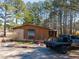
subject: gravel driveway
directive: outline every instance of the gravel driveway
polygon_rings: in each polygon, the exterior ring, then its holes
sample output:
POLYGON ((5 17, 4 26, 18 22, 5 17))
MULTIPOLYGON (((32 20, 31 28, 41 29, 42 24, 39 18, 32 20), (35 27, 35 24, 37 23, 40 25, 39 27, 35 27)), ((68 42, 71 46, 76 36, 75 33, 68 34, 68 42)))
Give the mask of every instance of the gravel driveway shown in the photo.
POLYGON ((74 50, 73 52, 73 49, 70 53, 69 51, 69 54, 59 54, 47 48, 43 47, 29 48, 21 48, 7 47, 0 47, 0 59, 79 59, 79 50, 74 50))

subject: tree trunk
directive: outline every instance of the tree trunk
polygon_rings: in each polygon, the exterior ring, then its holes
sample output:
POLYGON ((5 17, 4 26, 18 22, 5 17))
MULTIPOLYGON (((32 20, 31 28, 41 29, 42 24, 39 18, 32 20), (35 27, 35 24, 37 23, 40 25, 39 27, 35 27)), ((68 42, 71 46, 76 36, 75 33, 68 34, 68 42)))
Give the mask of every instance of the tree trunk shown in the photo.
POLYGON ((18 21, 16 17, 16 25, 18 21))
POLYGON ((63 34, 67 34, 67 13, 68 12, 64 11, 63 23, 63 34))
POLYGON ((76 12, 74 12, 74 16, 73 19, 74 17, 73 22, 74 20, 73 25, 73 34, 76 34, 76 22, 75 15, 76 17, 76 12))
MULTIPOLYGON (((7 6, 5 5, 4 9, 5 7, 5 12, 4 21, 4 37, 6 37, 6 19, 7 13, 6 15, 7 10, 7 6)), ((4 0, 4 3, 8 2, 6 1, 8 0, 4 0)))
POLYGON ((71 9, 70 11, 70 34, 72 35, 73 34, 72 31, 72 27, 73 17, 71 9))
POLYGON ((59 20, 60 28, 59 26, 60 30, 60 35, 62 35, 63 34, 62 29, 62 12, 63 11, 59 10, 59 20))
MULTIPOLYGON (((4 37, 6 37, 6 18, 4 18, 4 37)), ((6 17, 6 16, 5 15, 5 17, 6 17)))

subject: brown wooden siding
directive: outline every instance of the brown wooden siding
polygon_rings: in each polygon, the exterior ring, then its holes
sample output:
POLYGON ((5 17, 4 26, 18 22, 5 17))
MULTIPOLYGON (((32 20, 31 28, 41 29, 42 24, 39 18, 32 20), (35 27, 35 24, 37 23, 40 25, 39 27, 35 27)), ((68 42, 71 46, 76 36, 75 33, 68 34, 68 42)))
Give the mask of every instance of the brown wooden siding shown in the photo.
MULTIPOLYGON (((23 33, 24 33, 23 37, 25 37, 22 39, 27 41, 28 39, 29 41, 27 33, 29 29, 34 29, 36 31, 35 34, 35 39, 32 40, 43 40, 43 41, 48 39, 50 35, 49 34, 49 29, 35 25, 24 25, 22 26, 21 26, 13 28, 14 30, 17 29, 15 30, 19 29, 23 29, 24 30, 23 33)), ((55 36, 54 34, 56 33, 53 33, 52 36, 54 35, 55 36)), ((53 30, 53 32, 54 32, 54 31, 53 30)))
POLYGON ((28 29, 34 29, 36 31, 36 35, 34 40, 44 40, 48 38, 49 37, 48 33, 48 29, 44 29, 42 28, 29 26, 25 26, 24 28, 23 26, 24 32, 24 39, 28 40, 28 34, 27 36, 28 29))

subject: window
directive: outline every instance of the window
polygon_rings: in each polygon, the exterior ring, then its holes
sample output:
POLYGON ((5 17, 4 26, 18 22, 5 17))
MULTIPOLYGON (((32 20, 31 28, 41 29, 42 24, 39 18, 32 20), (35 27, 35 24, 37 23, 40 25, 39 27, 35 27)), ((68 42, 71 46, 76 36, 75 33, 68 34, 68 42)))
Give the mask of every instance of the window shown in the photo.
POLYGON ((36 33, 34 29, 29 29, 28 32, 28 39, 34 39, 35 37, 35 33, 36 33))

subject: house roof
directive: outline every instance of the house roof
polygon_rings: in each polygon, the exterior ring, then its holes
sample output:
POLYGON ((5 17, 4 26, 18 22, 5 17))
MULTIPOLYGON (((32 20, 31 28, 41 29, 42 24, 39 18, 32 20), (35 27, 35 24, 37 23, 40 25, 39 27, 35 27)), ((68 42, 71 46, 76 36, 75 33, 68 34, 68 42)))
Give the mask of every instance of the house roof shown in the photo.
POLYGON ((50 30, 51 29, 40 26, 33 24, 25 24, 23 25, 12 28, 15 29, 19 29, 25 26, 30 26, 37 27, 50 30))

